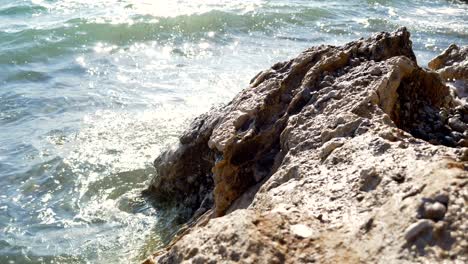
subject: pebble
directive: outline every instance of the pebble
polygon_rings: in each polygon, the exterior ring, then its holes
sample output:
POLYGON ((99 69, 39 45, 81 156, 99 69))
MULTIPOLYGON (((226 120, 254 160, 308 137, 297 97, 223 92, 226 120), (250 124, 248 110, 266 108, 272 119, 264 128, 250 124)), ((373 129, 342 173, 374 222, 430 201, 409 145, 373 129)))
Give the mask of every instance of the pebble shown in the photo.
POLYGON ((464 138, 462 137, 464 137, 462 133, 454 131, 452 133, 452 137, 453 137, 455 141, 459 141, 460 140, 464 138))
POLYGON ((456 142, 449 136, 444 136, 442 140, 442 142, 444 145, 451 146, 455 145, 456 142))
POLYGON ((463 147, 468 147, 468 140, 466 139, 462 139, 458 141, 457 144, 458 146, 463 147))
POLYGON ((443 221, 438 221, 440 222, 435 223, 433 231, 434 231, 434 235, 439 238, 442 238, 443 234, 446 229, 447 225, 448 224, 443 221))
POLYGON ((419 235, 423 232, 429 229, 432 229, 434 223, 430 220, 426 219, 420 219, 419 221, 410 225, 405 231, 405 236, 404 234, 405 239, 409 241, 413 240, 419 235))
POLYGON ((435 194, 434 200, 441 203, 445 205, 448 205, 449 199, 449 195, 447 193, 443 192, 441 193, 440 193, 436 195, 435 194))
POLYGON ((373 69, 372 69, 370 73, 371 73, 371 75, 377 76, 382 74, 382 72, 379 68, 375 68, 373 69))
POLYGON ((442 122, 445 123, 446 119, 447 121, 448 116, 448 112, 444 109, 443 109, 439 111, 439 115, 442 122))
POLYGON ((292 233, 297 236, 303 238, 308 238, 313 236, 314 235, 314 231, 309 227, 303 224, 298 224, 294 225, 291 225, 290 228, 292 233))
POLYGON ((466 131, 468 128, 468 126, 459 119, 455 117, 452 117, 448 119, 448 123, 449 125, 452 129, 462 133, 466 131))
POLYGON ((424 205, 424 212, 423 217, 427 219, 438 220, 439 220, 443 219, 447 210, 447 209, 444 204, 443 204, 439 202, 429 203, 431 202, 426 202, 424 205))

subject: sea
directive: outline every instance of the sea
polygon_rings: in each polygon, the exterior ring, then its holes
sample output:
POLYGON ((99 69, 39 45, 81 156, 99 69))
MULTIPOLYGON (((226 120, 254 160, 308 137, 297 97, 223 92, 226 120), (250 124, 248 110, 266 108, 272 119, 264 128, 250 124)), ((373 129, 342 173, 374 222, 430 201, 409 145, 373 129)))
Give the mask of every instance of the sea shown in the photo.
POLYGON ((165 149, 175 145, 179 136, 193 118, 214 106, 229 102, 260 71, 277 62, 292 58, 306 48, 321 44, 338 45, 383 31, 392 31, 405 25, 412 34, 413 47, 419 64, 423 66, 452 43, 468 45, 468 3, 462 1, 426 0, 343 0, 339 1, 229 0, 0 0, 0 263, 138 263, 165 245, 175 230, 166 224, 172 212, 162 212, 142 193, 155 173, 152 162, 165 149))

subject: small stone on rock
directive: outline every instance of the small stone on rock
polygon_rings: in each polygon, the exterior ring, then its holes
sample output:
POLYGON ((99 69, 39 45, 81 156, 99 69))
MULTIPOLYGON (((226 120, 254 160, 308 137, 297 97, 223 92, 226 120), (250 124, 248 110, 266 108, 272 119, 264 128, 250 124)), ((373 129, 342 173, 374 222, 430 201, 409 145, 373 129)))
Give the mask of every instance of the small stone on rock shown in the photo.
POLYGON ((468 126, 464 123, 458 118, 454 117, 452 117, 448 119, 448 123, 449 125, 452 129, 462 133, 466 131, 468 128, 468 126))
POLYGON ((297 236, 303 238, 308 238, 314 235, 314 231, 309 227, 303 224, 298 224, 294 225, 290 225, 292 226, 290 228, 292 233, 297 236))
POLYGON ((409 241, 413 240, 423 232, 433 227, 433 223, 431 220, 425 219, 420 219, 419 221, 410 225, 405 231, 405 236, 404 234, 405 239, 409 241))
POLYGON ((441 203, 445 205, 448 205, 449 199, 449 195, 447 193, 443 192, 438 194, 434 197, 434 200, 441 203))
POLYGON ((457 144, 458 146, 463 147, 468 147, 468 140, 466 139, 462 139, 458 141, 457 144))
POLYGON ((445 215, 447 209, 446 208, 442 203, 438 202, 431 203, 427 202, 424 205, 424 218, 428 219, 439 220, 443 219, 445 215))
POLYGON ((378 68, 373 68, 370 73, 371 73, 371 75, 377 76, 381 74, 383 72, 378 68))

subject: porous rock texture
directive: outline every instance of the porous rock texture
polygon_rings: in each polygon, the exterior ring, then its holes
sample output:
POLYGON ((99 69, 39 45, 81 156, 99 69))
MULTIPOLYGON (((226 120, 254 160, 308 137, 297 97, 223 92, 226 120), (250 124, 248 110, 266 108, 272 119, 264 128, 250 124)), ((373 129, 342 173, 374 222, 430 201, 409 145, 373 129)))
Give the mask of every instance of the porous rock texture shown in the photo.
POLYGON ((169 197, 191 209, 192 220, 169 245, 149 258, 146 263, 411 263, 466 263, 468 259, 468 223, 467 213, 468 153, 467 144, 468 105, 444 80, 467 79, 467 48, 452 47, 429 64, 434 71, 421 68, 417 65, 408 30, 402 28, 392 33, 382 33, 338 47, 324 45, 310 48, 292 60, 275 64, 272 68, 260 73, 226 106, 199 117, 182 138, 178 147, 163 154, 155 163, 158 173, 148 191, 159 197, 169 197))

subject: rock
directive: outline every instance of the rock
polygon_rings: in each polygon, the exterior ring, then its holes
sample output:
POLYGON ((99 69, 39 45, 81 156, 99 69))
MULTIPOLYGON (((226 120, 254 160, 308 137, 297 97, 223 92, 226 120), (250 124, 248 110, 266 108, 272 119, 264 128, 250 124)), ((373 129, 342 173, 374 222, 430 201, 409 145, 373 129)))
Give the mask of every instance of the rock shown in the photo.
POLYGON ((448 119, 448 123, 449 125, 452 129, 462 133, 468 130, 468 125, 462 122, 459 118, 455 117, 452 117, 448 119))
MULTIPOLYGON (((309 48, 291 60, 277 63, 260 74, 226 106, 198 118, 183 137, 177 149, 166 152, 155 163, 158 172, 149 191, 158 199, 169 198, 190 209, 196 216, 173 242, 150 258, 155 263, 193 263, 197 261, 219 263, 375 263, 464 263, 468 261, 463 241, 467 241, 465 199, 468 150, 457 145, 447 120, 458 115, 455 109, 465 109, 465 102, 457 98, 438 71, 430 71, 417 66, 408 30, 402 28, 392 33, 381 33, 337 47, 324 45, 309 48), (437 225, 438 235, 430 235, 434 222, 428 219, 415 220, 422 199, 430 203, 423 209, 427 217, 444 223, 444 229, 437 225), (447 199, 436 195, 446 191, 447 199), (321 82, 333 84, 325 87, 321 82)), ((460 67, 460 63, 440 58, 439 70, 448 65, 460 67)))
POLYGON ((439 115, 442 122, 444 123, 446 122, 448 118, 448 114, 447 110, 442 108, 439 112, 439 115))
POLYGON ((434 236, 435 236, 439 239, 443 239, 443 236, 447 229, 447 225, 444 221, 440 221, 434 224, 433 232, 434 236))
POLYGON ((442 78, 447 79, 461 79, 465 80, 468 79, 468 46, 461 47, 461 48, 454 44, 452 44, 442 53, 428 63, 429 68, 436 71, 440 74, 442 78))
POLYGON ((220 108, 213 108, 210 112, 199 117, 193 121, 190 128, 186 133, 181 136, 179 145, 175 148, 169 149, 159 156, 154 162, 157 177, 153 178, 149 187, 145 192, 154 198, 160 203, 167 204, 171 206, 179 204, 183 207, 186 214, 182 217, 186 220, 199 209, 202 202, 212 193, 213 183, 211 169, 216 158, 216 154, 208 148, 207 144, 209 137, 218 121, 222 111, 220 108))
POLYGON ((369 72, 373 75, 378 76, 382 73, 380 69, 378 68, 373 68, 371 72, 369 72))
POLYGON ((440 75, 444 79, 452 81, 451 86, 454 87, 459 97, 468 97, 468 46, 460 47, 454 44, 452 44, 441 54, 429 62, 428 66, 433 70, 437 71, 440 75))
POLYGON ((430 203, 432 202, 427 202, 425 203, 424 204, 424 211, 423 218, 435 220, 435 221, 443 219, 447 210, 446 206, 439 202, 430 203))
POLYGON ((463 147, 468 147, 468 139, 460 139, 457 143, 458 146, 463 147))
POLYGON ((438 202, 443 204, 443 205, 447 206, 449 202, 449 197, 448 193, 444 192, 442 192, 440 193, 435 196, 434 195, 434 200, 438 202))
POLYGON ((313 236, 314 234, 313 230, 309 227, 307 225, 301 224, 298 224, 290 226, 291 232, 295 235, 302 238, 308 238, 313 236))
MULTIPOLYGON (((452 131, 452 138, 456 141, 458 142, 464 138, 462 137, 464 137, 462 133, 456 131, 452 131)), ((457 146, 461 146, 461 144, 462 142, 458 143, 457 142, 457 146)))
POLYGON ((424 232, 432 228, 434 224, 431 220, 423 219, 422 219, 417 222, 412 224, 405 230, 405 234, 404 236, 406 240, 410 241, 414 240, 420 235, 424 232))

